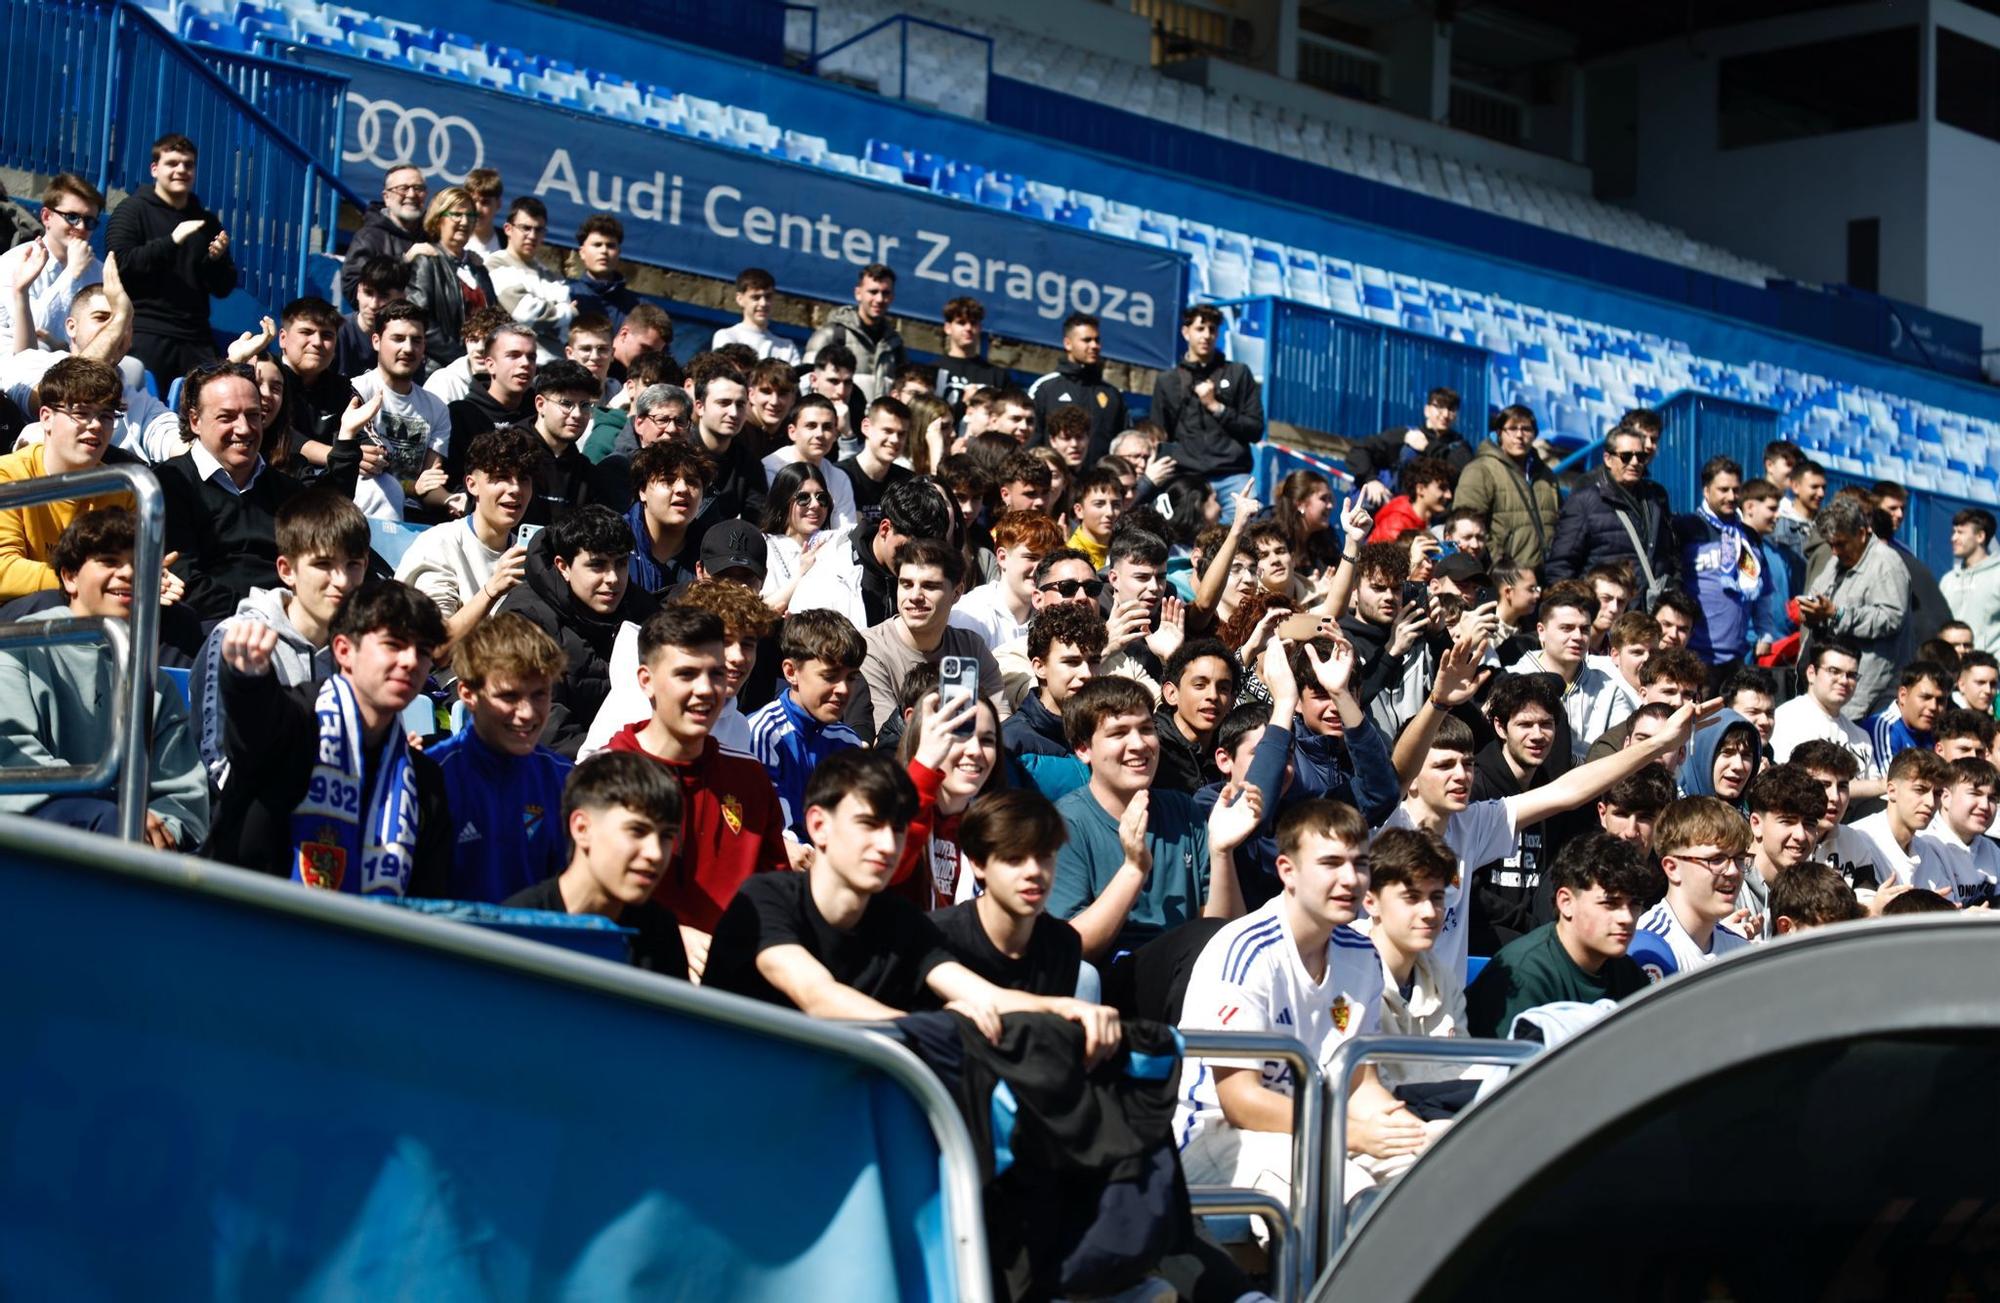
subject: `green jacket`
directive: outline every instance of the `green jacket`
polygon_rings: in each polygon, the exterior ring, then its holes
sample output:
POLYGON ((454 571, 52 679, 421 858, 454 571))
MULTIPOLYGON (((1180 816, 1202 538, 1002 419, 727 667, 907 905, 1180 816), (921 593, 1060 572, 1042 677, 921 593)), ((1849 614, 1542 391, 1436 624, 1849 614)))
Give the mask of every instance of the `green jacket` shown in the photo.
POLYGON ((1491 439, 1484 441, 1460 475, 1454 494, 1453 506, 1479 510, 1489 517, 1489 554, 1539 569, 1552 542, 1562 499, 1555 477, 1537 455, 1529 454, 1527 476, 1491 439))
MULTIPOLYGON (((110 651, 102 645, 67 645, 23 648, 0 652, 0 767, 87 765, 103 757, 109 741, 112 692, 110 651)), ((163 672, 156 676, 149 809, 162 819, 182 847, 198 846, 206 838, 210 819, 208 776, 200 758, 183 693, 163 672)), ((0 794, 0 812, 27 814, 51 798, 47 793, 0 794)), ((24 616, 28 620, 67 619, 73 614, 65 605, 24 616)))

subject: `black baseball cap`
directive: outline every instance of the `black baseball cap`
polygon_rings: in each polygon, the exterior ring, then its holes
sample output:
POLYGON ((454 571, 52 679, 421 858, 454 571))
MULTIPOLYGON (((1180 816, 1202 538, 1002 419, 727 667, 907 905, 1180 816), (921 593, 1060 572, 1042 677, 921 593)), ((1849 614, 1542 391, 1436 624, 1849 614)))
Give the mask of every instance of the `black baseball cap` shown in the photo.
POLYGON ((1433 572, 1435 576, 1448 579, 1461 585, 1470 582, 1485 582, 1488 577, 1487 568, 1481 560, 1463 552, 1459 552, 1443 557, 1435 564, 1433 572))
POLYGON ((761 582, 767 571, 767 545, 763 535, 754 525, 742 520, 730 520, 716 525, 705 534, 701 548, 700 563, 711 578, 733 568, 746 568, 752 570, 761 582))

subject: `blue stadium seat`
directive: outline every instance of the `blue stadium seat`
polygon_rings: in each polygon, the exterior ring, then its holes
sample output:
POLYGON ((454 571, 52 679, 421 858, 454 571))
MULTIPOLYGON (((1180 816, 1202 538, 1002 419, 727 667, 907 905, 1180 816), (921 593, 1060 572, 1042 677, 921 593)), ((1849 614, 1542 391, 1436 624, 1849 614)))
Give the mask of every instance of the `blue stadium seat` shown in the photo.
POLYGON ((191 672, 188 668, 178 667, 162 667, 161 671, 181 692, 184 704, 191 704, 191 672))
POLYGON ((397 566, 424 527, 371 518, 369 524, 372 549, 393 568, 397 566))

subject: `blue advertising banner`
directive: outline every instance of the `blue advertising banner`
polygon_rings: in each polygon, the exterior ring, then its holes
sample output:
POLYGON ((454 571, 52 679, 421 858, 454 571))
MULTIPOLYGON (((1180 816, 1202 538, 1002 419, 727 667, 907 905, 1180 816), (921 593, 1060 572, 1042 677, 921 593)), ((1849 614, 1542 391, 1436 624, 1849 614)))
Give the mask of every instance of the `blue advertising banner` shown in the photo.
POLYGON ((1170 367, 1178 354, 1178 313, 1186 278, 1185 257, 1172 251, 637 126, 566 110, 384 64, 298 48, 295 59, 348 77, 342 177, 363 195, 376 192, 387 169, 408 164, 422 169, 436 190, 482 165, 502 172, 508 197, 534 193, 549 206, 551 233, 560 239, 593 212, 608 212, 624 222, 628 259, 727 280, 747 266, 765 267, 785 292, 847 304, 860 266, 882 261, 898 273, 895 315, 938 321, 947 300, 967 294, 984 302, 986 330, 1009 338, 1059 347, 1061 320, 1077 310, 1099 316, 1105 356, 1146 366, 1170 367))

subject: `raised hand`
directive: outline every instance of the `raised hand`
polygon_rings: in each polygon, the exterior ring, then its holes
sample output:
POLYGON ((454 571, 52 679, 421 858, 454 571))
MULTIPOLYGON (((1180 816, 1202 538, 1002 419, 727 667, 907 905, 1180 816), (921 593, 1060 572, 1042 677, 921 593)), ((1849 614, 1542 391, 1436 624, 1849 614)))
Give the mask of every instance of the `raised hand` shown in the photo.
POLYGON ((1686 742, 1698 725, 1719 712, 1725 701, 1718 697, 1701 703, 1690 702, 1681 706, 1668 719, 1666 729, 1648 742, 1657 754, 1667 754, 1676 750, 1686 742))
POLYGON ((208 244, 206 252, 207 258, 212 261, 219 260, 226 256, 230 245, 230 237, 226 231, 221 231, 208 244))
POLYGON ((65 255, 67 271, 73 282, 88 268, 95 256, 94 251, 86 238, 72 238, 68 244, 65 255))
POLYGON ((1152 865, 1152 859, 1147 839, 1147 833, 1150 791, 1141 791, 1133 797, 1118 824, 1118 839, 1125 863, 1138 868, 1143 876, 1149 876, 1152 865))
POLYGON ((252 676, 260 676, 271 672, 271 658, 278 644, 278 632, 274 627, 259 620, 239 619, 228 624, 220 649, 224 662, 239 673, 252 676))
POLYGON ((1172 458, 1155 452, 1149 459, 1142 472, 1143 477, 1156 486, 1165 485, 1178 471, 1178 463, 1172 458))
POLYGON ((115 254, 106 254, 102 276, 102 286, 109 306, 115 314, 130 314, 131 302, 122 282, 122 274, 115 254))
POLYGON ((1393 657, 1403 655, 1415 645, 1429 624, 1429 614, 1421 607, 1413 605, 1404 609, 1395 619, 1385 653, 1393 657))
POLYGON ((1388 488, 1378 481, 1372 480, 1358 487, 1358 495, 1363 504, 1371 511, 1377 510, 1390 499, 1391 494, 1388 488))
POLYGON ((258 333, 244 331, 230 345, 227 351, 228 360, 233 363, 246 363, 262 354, 278 334, 278 326, 270 316, 261 317, 258 333))
POLYGON ((1172 656, 1185 640, 1185 604, 1177 597, 1169 596, 1163 599, 1159 624, 1146 638, 1146 647, 1163 662, 1172 656))
POLYGON ((163 559, 162 565, 160 603, 162 607, 173 605, 185 595, 185 581, 170 569, 180 558, 179 551, 168 553, 163 559))
POLYGON ((1364 543, 1373 526, 1373 515, 1366 505, 1361 495, 1357 495, 1341 508, 1341 528, 1348 547, 1357 547, 1364 543))
POLYGON ((1211 848, 1233 851, 1250 837, 1262 821, 1262 793, 1253 786, 1230 783, 1222 789, 1207 821, 1207 829, 1211 848))
POLYGON ((1310 642, 1304 645, 1305 654, 1323 691, 1329 696, 1338 696, 1348 689, 1356 661, 1356 654, 1352 643, 1342 634, 1336 631, 1328 636, 1334 641, 1333 651, 1323 660, 1310 642))
POLYGON ((1244 527, 1250 519, 1261 511, 1261 505, 1256 493, 1254 481, 1248 481, 1232 496, 1235 506, 1232 524, 1239 529, 1244 527))
POLYGON ((342 440, 355 439, 369 430, 382 409, 383 401, 383 391, 379 389, 365 401, 358 395, 350 399, 350 403, 341 416, 338 438, 342 440))
POLYGON ((952 750, 964 740, 955 730, 974 719, 977 708, 976 698, 956 697, 948 707, 940 705, 940 695, 934 691, 924 697, 920 708, 924 717, 918 733, 918 742, 913 755, 914 761, 934 770, 942 769, 952 750))
POLYGON ((182 221, 175 226, 171 234, 171 241, 176 244, 183 244, 202 230, 206 224, 204 219, 196 218, 182 221))
POLYGON ((493 573, 482 587, 490 602, 497 602, 524 581, 527 551, 526 546, 518 543, 507 549, 497 561, 493 573))
POLYGON ((1447 707, 1456 707, 1472 699, 1479 689, 1478 672, 1489 643, 1483 636, 1456 641, 1440 660, 1430 695, 1431 702, 1447 707))
POLYGON ((1298 689, 1289 654, 1289 650, 1282 640, 1273 638, 1268 641, 1258 662, 1258 673, 1275 702, 1296 701, 1298 689))
POLYGON ((50 255, 46 244, 39 239, 30 244, 15 270, 10 287, 15 292, 29 290, 47 264, 50 255))
POLYGON ((1497 639, 1499 626, 1497 602, 1491 602, 1465 610, 1453 632, 1454 642, 1463 641, 1476 637, 1482 637, 1490 641, 1497 639))
POLYGON ((1137 599, 1128 598, 1119 600, 1114 606, 1107 623, 1107 650, 1114 650, 1125 646, 1148 631, 1149 618, 1144 603, 1137 599))

